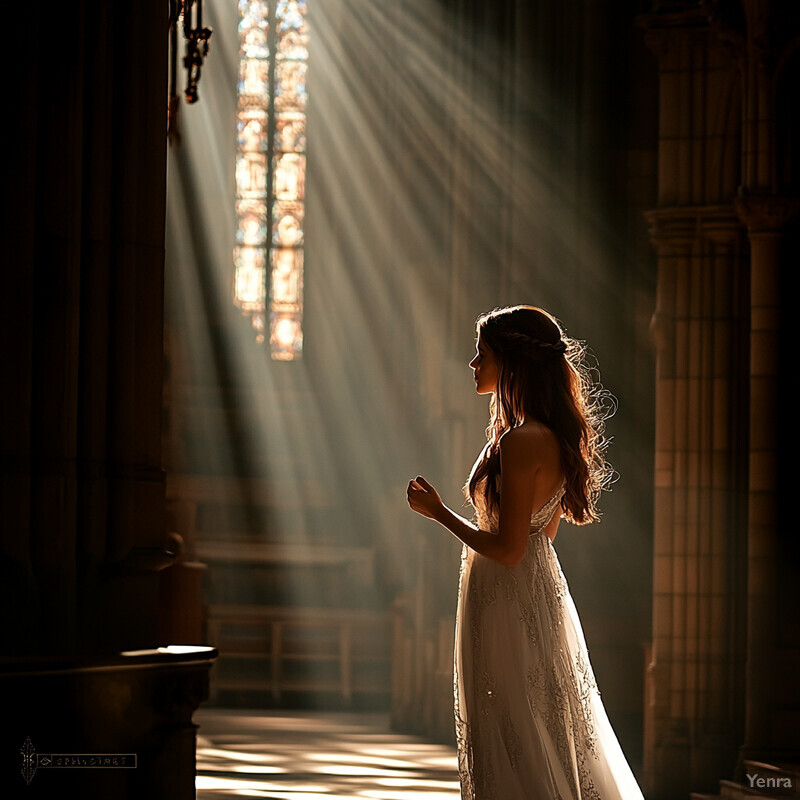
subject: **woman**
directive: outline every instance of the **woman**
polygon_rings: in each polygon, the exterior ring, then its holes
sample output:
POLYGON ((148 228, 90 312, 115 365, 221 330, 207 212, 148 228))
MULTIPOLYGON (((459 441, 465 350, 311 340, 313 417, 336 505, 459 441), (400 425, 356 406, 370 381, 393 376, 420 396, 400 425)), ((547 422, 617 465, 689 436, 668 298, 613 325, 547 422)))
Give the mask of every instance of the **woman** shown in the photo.
POLYGON ((474 465, 464 490, 475 511, 475 525, 446 507, 435 489, 421 475, 408 484, 408 504, 415 511, 440 523, 464 543, 460 574, 455 653, 455 708, 462 800, 644 800, 600 701, 579 620, 552 544, 561 518, 580 525, 598 520, 597 500, 612 471, 604 459, 602 392, 591 384, 578 343, 565 337, 553 316, 531 305, 497 309, 478 318, 477 354, 471 362, 478 394, 492 394, 486 445, 474 465))

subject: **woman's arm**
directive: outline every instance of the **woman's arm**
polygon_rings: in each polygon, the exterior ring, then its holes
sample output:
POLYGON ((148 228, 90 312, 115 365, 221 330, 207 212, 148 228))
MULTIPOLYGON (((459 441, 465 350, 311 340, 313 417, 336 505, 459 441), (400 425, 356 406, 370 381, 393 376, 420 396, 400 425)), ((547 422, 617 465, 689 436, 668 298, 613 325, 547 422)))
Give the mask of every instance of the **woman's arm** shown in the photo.
POLYGON ((500 444, 502 486, 497 534, 482 530, 447 507, 442 501, 437 491, 421 475, 409 483, 407 493, 409 505, 413 510, 438 522, 469 547, 484 556, 510 567, 516 566, 524 556, 530 531, 530 522, 533 506, 535 477, 538 469, 535 447, 531 447, 530 437, 522 432, 513 431, 504 436, 500 444))

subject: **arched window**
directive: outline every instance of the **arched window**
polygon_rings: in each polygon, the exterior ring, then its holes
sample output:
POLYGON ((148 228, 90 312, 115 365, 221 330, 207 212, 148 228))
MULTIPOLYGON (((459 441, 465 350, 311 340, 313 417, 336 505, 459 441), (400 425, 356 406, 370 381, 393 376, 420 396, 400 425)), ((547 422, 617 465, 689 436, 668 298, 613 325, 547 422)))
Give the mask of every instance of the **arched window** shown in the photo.
POLYGON ((306 79, 308 55, 307 0, 240 0, 238 109, 237 114, 236 210, 237 224, 234 254, 234 303, 250 316, 259 342, 269 341, 272 359, 293 360, 302 354, 303 273, 306 166, 306 79))

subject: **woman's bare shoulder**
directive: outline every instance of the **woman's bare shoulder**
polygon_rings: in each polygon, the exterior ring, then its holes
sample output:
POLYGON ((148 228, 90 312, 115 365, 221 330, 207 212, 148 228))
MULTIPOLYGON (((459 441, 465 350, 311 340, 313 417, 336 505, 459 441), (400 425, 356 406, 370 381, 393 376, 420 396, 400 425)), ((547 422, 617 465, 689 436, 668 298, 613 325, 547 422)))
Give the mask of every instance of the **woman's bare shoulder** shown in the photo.
POLYGON ((558 446, 558 439, 555 433, 548 427, 542 423, 536 420, 531 420, 505 432, 501 438, 501 443, 506 442, 518 442, 523 445, 528 446, 538 444, 544 446, 550 444, 558 446))
POLYGON ((500 443, 501 451, 513 458, 526 456, 538 461, 547 460, 560 454, 560 446, 557 436, 552 430, 542 423, 537 421, 527 421, 521 425, 506 432, 501 438, 500 443))

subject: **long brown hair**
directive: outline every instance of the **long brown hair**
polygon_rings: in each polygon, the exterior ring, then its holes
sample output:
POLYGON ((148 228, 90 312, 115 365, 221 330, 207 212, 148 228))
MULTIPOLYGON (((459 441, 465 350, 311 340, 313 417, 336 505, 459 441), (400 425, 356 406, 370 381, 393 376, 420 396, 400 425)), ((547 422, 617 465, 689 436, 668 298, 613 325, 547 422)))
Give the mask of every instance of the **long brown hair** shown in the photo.
POLYGON ((563 518, 575 524, 587 524, 600 519, 597 505, 600 493, 611 482, 613 470, 604 457, 608 442, 604 437, 605 418, 613 412, 614 398, 595 380, 585 360, 585 345, 566 336, 556 319, 545 310, 531 306, 521 305, 496 309, 480 316, 476 327, 482 343, 492 352, 499 364, 498 384, 490 402, 490 421, 486 430, 487 444, 473 466, 464 491, 473 503, 480 490, 489 510, 496 511, 499 506, 497 479, 500 471, 499 442, 504 433, 528 420, 537 420, 553 431, 560 443, 562 468, 565 476, 566 488, 561 504, 563 518))

